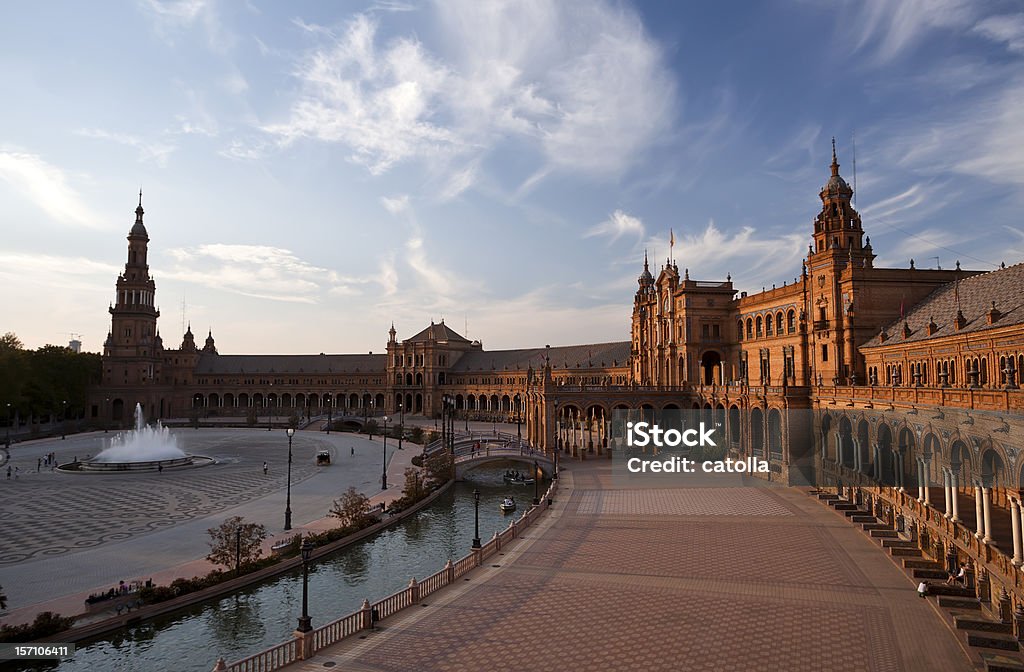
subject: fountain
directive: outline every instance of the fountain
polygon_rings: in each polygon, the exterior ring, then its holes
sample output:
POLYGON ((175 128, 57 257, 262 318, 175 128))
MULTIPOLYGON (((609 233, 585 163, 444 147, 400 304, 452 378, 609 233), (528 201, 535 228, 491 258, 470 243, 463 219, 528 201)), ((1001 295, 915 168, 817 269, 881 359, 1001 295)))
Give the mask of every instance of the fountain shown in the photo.
POLYGON ((188 455, 178 447, 176 438, 158 422, 154 428, 146 424, 141 404, 137 404, 135 410, 135 429, 125 433, 119 434, 112 439, 109 446, 93 458, 60 466, 61 471, 111 472, 134 471, 161 471, 168 469, 203 466, 213 462, 212 458, 188 455))

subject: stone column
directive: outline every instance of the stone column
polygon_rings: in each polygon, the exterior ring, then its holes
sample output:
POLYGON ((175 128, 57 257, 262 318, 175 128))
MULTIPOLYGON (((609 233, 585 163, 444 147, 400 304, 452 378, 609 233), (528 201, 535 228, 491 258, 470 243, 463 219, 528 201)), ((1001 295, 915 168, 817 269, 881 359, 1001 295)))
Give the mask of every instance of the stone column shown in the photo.
POLYGON ((881 465, 881 450, 879 445, 876 442, 873 446, 873 464, 872 475, 874 480, 879 482, 882 480, 881 465))
POLYGON ((1010 498, 1013 550, 1013 556, 1011 561, 1014 566, 1020 566, 1021 562, 1021 531, 1020 508, 1018 500, 1010 498))
POLYGON ((984 535, 983 510, 983 490, 981 485, 975 485, 976 520, 976 531, 975 535, 977 539, 982 539, 984 535))
POLYGON ((861 456, 860 443, 859 439, 850 438, 851 448, 855 454, 853 456, 854 470, 860 474, 862 465, 861 462, 861 456))
POLYGON ((897 451, 893 451, 893 455, 894 467, 896 471, 896 483, 901 493, 905 493, 905 482, 903 458, 902 452, 897 451))
POLYGON ((951 507, 952 508, 951 502, 952 498, 950 490, 951 478, 948 469, 942 468, 944 495, 944 517, 948 519, 952 517, 951 507))
POLYGON ((950 471, 951 485, 952 513, 951 521, 954 523, 960 522, 958 500, 959 494, 958 489, 959 485, 958 480, 958 474, 954 471, 950 471))
POLYGON ((929 459, 925 458, 922 462, 922 469, 923 477, 922 481, 924 486, 924 502, 925 506, 931 506, 929 482, 929 459))
POLYGON ((924 485, 925 481, 924 474, 924 468, 922 458, 916 458, 917 464, 918 492, 917 500, 920 502, 925 502, 925 495, 926 491, 924 485))
POLYGON ((984 536, 983 541, 987 544, 991 544, 993 540, 991 533, 991 505, 990 501, 991 497, 991 488, 987 487, 982 488, 983 500, 984 526, 984 536))

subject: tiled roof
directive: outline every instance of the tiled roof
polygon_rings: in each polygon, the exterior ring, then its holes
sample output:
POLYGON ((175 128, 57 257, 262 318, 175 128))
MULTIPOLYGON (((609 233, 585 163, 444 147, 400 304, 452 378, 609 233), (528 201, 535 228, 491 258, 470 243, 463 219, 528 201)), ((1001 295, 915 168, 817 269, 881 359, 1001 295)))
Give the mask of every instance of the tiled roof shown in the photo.
POLYGON ((442 322, 440 323, 431 323, 431 325, 403 342, 422 342, 427 341, 446 342, 469 342, 469 340, 460 335, 442 322))
POLYGON ((545 356, 550 356, 553 369, 599 368, 616 366, 627 367, 631 349, 631 342, 620 342, 553 347, 549 349, 543 347, 512 350, 484 351, 475 350, 465 353, 452 368, 453 372, 525 370, 532 366, 536 369, 544 367, 545 356))
POLYGON ((386 369, 386 355, 362 354, 276 355, 226 355, 204 354, 200 357, 195 373, 200 375, 207 374, 237 374, 241 373, 264 374, 303 374, 368 373, 383 374, 386 369))
POLYGON ((1006 268, 965 278, 939 287, 917 304, 911 307, 905 318, 898 319, 885 326, 884 331, 889 337, 883 342, 878 334, 861 347, 867 348, 937 339, 961 333, 970 333, 1024 323, 1024 264, 1017 264, 1006 268), (967 323, 957 330, 954 324, 959 306, 967 323), (988 324, 988 315, 994 305, 1001 315, 992 324, 988 324), (938 330, 928 335, 928 325, 933 320, 938 330), (909 335, 904 336, 904 320, 909 328, 909 335))

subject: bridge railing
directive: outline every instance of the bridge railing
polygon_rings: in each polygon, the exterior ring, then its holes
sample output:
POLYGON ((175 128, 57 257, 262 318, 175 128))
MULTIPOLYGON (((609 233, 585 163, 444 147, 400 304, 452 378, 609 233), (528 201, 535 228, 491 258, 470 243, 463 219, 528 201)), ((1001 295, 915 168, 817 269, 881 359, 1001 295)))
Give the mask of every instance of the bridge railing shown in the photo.
POLYGON ((295 662, 312 657, 318 651, 373 627, 375 620, 384 619, 406 608, 418 604, 427 596, 448 585, 478 566, 518 536, 524 528, 533 523, 548 508, 557 488, 558 481, 552 481, 538 505, 531 506, 520 518, 512 520, 506 529, 498 533, 482 547, 455 561, 449 560, 445 567, 419 582, 412 580, 409 586, 372 604, 365 600, 360 609, 312 631, 259 653, 228 665, 221 658, 212 672, 273 672, 295 662))

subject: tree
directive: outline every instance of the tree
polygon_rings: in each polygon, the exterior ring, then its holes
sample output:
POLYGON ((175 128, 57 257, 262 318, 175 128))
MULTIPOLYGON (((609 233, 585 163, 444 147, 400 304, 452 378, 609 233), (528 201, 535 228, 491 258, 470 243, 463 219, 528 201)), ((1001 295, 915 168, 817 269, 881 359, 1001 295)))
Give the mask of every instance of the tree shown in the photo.
POLYGON ((424 436, 424 432, 422 428, 418 426, 412 428, 410 435, 410 442, 417 444, 421 444, 424 436))
POLYGON ((407 467, 404 472, 404 485, 402 493, 403 499, 412 502, 417 501, 423 493, 423 480, 420 474, 420 470, 413 467, 407 467))
POLYGON ((364 432, 368 434, 371 440, 378 429, 378 425, 375 419, 370 419, 365 422, 364 428, 364 432))
POLYGON ((5 332, 0 338, 0 352, 3 352, 17 350, 23 350, 24 348, 23 342, 12 332, 5 332))
POLYGON ((236 567, 236 562, 240 565, 245 565, 258 559, 262 553, 261 546, 267 535, 266 527, 260 524, 244 522, 243 517, 235 516, 225 520, 219 527, 207 529, 211 538, 209 542, 211 550, 206 559, 217 565, 230 569, 236 567))
POLYGON ((358 492, 355 487, 350 487, 339 499, 335 500, 328 514, 339 519, 343 528, 351 527, 357 529, 365 526, 374 519, 370 512, 369 498, 358 492))
POLYGON ((452 457, 445 451, 441 451, 427 458, 424 465, 431 486, 437 486, 445 483, 454 476, 454 465, 452 457))

